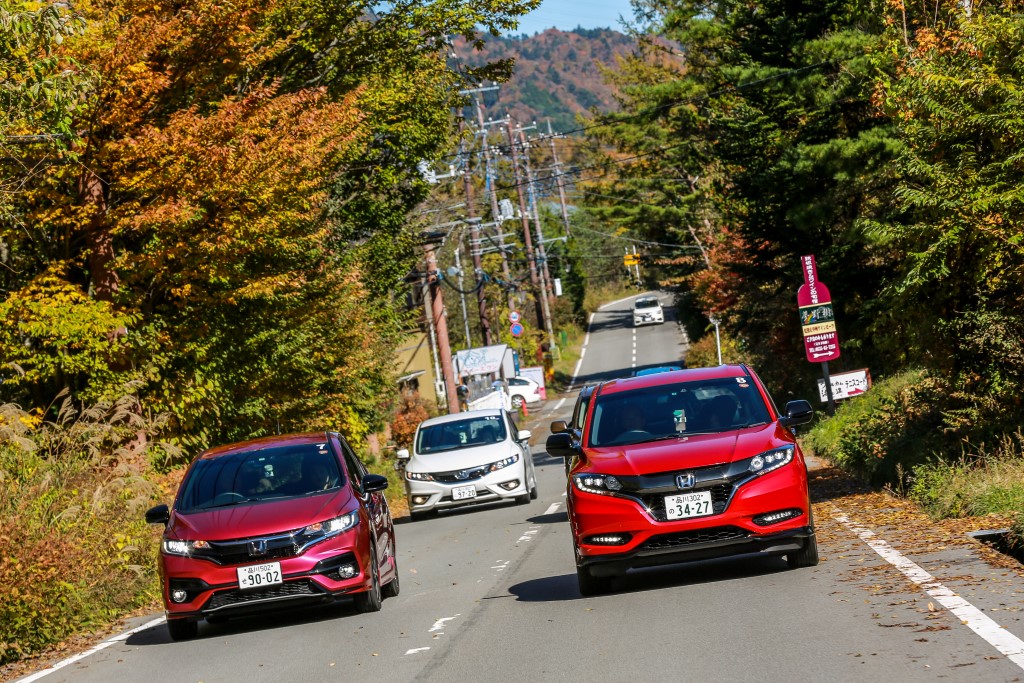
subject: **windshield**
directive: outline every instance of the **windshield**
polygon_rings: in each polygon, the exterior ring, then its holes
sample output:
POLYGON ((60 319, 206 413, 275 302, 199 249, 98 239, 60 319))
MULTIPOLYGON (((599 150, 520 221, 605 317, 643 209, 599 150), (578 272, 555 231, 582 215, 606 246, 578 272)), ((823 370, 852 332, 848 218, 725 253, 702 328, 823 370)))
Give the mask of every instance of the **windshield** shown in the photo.
POLYGON ((237 452, 197 461, 182 486, 182 492, 177 507, 178 511, 184 513, 259 501, 314 494, 335 489, 343 484, 343 478, 338 461, 325 442, 316 444, 304 444, 237 452))
POLYGON ((506 440, 507 432, 503 421, 499 415, 488 415, 473 418, 421 427, 417 435, 416 453, 425 454, 452 450, 465 447, 493 444, 506 440))
POLYGON ((611 446, 698 434, 723 432, 769 422, 769 412, 753 382, 746 377, 731 377, 670 384, 599 396, 594 407, 593 424, 589 434, 589 446, 611 446))
POLYGON ((655 299, 642 299, 635 302, 635 308, 639 309, 644 308, 654 308, 659 306, 660 304, 659 300, 655 299))

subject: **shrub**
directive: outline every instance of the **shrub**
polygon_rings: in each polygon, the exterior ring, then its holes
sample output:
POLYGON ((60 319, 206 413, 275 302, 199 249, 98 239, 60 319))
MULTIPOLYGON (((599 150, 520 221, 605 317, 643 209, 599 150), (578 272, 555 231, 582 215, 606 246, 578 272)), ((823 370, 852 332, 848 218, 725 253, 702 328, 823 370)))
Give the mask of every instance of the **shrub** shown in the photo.
POLYGON ((66 400, 55 421, 39 423, 12 405, 0 406, 0 577, 0 665, 40 650, 77 632, 110 622, 122 614, 150 602, 156 597, 155 532, 146 525, 141 515, 155 495, 157 488, 133 469, 130 446, 136 437, 138 424, 123 415, 128 402, 103 405, 78 413, 66 400))
MULTIPOLYGON (((712 330, 712 333, 705 335, 698 341, 691 344, 686 355, 687 367, 713 367, 719 365, 718 358, 718 343, 712 330)), ((721 348, 722 362, 728 364, 750 362, 750 357, 742 348, 741 344, 735 338, 728 336, 723 331, 720 335, 721 339, 721 348)))

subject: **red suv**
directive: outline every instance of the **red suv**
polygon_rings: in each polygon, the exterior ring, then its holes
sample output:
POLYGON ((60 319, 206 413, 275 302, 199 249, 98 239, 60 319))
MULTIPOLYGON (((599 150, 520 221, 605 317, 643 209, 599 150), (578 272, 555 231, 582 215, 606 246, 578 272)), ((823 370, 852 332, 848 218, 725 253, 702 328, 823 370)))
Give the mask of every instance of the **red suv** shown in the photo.
POLYGON ((567 497, 580 592, 586 596, 609 590, 612 578, 632 568, 751 553, 785 555, 791 568, 817 565, 818 557, 808 491, 806 463, 790 428, 810 421, 814 413, 808 401, 791 401, 780 415, 759 377, 746 365, 723 365, 718 367, 681 370, 606 382, 592 389, 580 430, 551 434, 546 443, 548 453, 571 461, 567 497))
POLYGON ((359 612, 379 611, 383 598, 399 594, 394 525, 383 493, 388 479, 369 473, 340 434, 323 432, 270 437, 211 449, 199 455, 186 472, 171 509, 162 504, 147 511, 146 522, 165 524, 159 562, 165 612, 171 639, 180 640, 197 636, 199 619, 211 621, 260 611, 351 598, 359 612))

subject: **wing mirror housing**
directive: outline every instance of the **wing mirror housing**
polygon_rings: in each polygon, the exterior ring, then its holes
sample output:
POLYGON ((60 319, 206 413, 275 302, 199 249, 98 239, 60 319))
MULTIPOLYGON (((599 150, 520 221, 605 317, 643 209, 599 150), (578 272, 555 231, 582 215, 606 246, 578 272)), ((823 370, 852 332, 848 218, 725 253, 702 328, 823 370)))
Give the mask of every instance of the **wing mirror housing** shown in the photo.
POLYGON ((169 507, 165 504, 160 504, 146 511, 145 516, 145 520, 147 524, 161 524, 166 525, 169 521, 169 507))
POLYGON ((382 491, 387 488, 389 483, 386 477, 375 474, 368 474, 362 478, 362 487, 364 492, 367 493, 382 491))
POLYGON ((405 467, 410 458, 410 453, 408 449, 403 448, 396 451, 396 458, 395 469, 399 470, 405 467))
POLYGON ((573 441, 572 434, 565 432, 553 434, 546 439, 546 450, 550 455, 567 459, 572 457, 578 453, 577 448, 573 441))
POLYGON ((569 428, 567 422, 564 420, 558 420, 550 422, 550 430, 552 434, 563 433, 568 432, 569 428))
POLYGON ((779 423, 788 428, 808 423, 813 419, 814 413, 813 409, 809 402, 805 400, 795 400, 786 403, 785 415, 779 418, 779 423))
POLYGON ((532 430, 524 430, 522 429, 518 431, 518 436, 517 440, 520 442, 525 442, 529 440, 532 436, 532 430))

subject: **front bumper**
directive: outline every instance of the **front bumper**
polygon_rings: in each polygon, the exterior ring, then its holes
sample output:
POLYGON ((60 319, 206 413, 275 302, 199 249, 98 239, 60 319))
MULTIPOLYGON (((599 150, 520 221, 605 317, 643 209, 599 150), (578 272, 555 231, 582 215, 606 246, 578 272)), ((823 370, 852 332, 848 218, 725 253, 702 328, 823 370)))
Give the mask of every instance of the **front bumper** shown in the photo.
POLYGON ((276 558, 256 558, 240 564, 218 564, 212 560, 160 553, 160 569, 166 618, 200 618, 212 616, 239 616, 308 604, 327 603, 369 589, 373 583, 368 570, 370 563, 370 547, 356 527, 336 537, 324 540, 297 556, 276 558), (237 567, 252 564, 263 564, 269 562, 280 562, 283 583, 260 588, 240 589, 238 582, 237 567), (342 579, 339 570, 346 565, 355 565, 357 573, 350 578, 342 579), (187 598, 179 603, 170 597, 175 590, 184 590, 187 598))
POLYGON ((721 512, 708 516, 672 521, 658 521, 650 508, 632 499, 581 492, 571 485, 569 507, 578 565, 591 567, 595 575, 616 575, 629 569, 753 553, 781 555, 800 550, 814 534, 809 515, 809 496, 802 463, 795 464, 738 486, 721 512), (774 524, 760 525, 753 520, 767 513, 786 510, 799 511, 794 516, 774 524), (613 545, 592 542, 599 538, 617 536, 626 540, 613 545))
POLYGON ((442 509, 446 509, 513 498, 529 492, 525 467, 522 457, 519 462, 514 465, 487 474, 477 479, 452 483, 433 481, 406 480, 407 491, 410 511, 416 513, 442 509), (455 488, 474 486, 475 497, 456 500, 453 493, 455 488))
POLYGON ((648 315, 646 316, 634 316, 633 321, 634 326, 638 326, 646 324, 660 324, 664 322, 664 315, 648 315))

